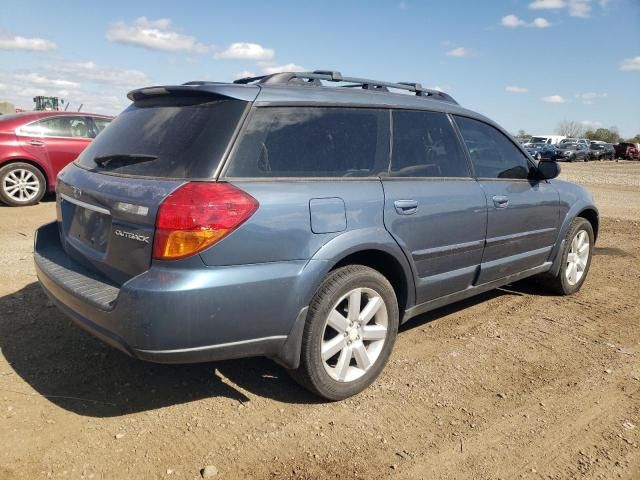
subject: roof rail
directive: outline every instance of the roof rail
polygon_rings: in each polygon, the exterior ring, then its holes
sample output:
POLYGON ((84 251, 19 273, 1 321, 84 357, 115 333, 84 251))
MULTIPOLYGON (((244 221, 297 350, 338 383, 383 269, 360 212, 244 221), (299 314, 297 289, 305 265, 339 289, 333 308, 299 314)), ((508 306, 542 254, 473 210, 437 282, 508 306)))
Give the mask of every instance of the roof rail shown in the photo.
POLYGON ((414 93, 418 96, 428 97, 447 102, 457 104, 453 97, 441 91, 423 88, 421 84, 408 82, 391 82, 353 77, 344 77, 339 71, 320 70, 316 70, 312 72, 285 72, 268 75, 242 78, 234 81, 237 84, 247 84, 256 82, 259 84, 289 84, 323 86, 323 81, 328 82, 337 82, 348 83, 342 87, 353 88, 359 88, 376 91, 388 91, 389 88, 408 91, 414 93))

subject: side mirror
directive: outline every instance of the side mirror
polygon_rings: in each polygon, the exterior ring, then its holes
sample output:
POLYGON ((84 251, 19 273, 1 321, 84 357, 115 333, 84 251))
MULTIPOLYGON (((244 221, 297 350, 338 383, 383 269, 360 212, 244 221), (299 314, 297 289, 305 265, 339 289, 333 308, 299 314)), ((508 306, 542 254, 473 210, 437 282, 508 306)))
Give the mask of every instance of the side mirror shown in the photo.
POLYGON ((537 171, 537 175, 538 179, 542 180, 546 180, 555 178, 559 175, 561 170, 560 165, 556 161, 552 160, 542 160, 538 162, 537 171))

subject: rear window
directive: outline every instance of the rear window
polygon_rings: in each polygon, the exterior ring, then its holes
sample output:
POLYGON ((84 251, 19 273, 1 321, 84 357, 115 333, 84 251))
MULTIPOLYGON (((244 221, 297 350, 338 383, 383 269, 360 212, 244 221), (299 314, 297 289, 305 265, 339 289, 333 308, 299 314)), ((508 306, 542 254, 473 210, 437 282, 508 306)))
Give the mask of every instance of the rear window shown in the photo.
POLYGON ((171 178, 208 178, 213 175, 227 147, 245 108, 246 102, 227 99, 163 97, 139 101, 129 107, 109 124, 81 155, 77 160, 80 166, 93 170, 136 176, 171 178), (122 156, 100 166, 94 159, 111 155, 122 156), (126 158, 129 154, 138 158, 126 158))
POLYGON ((305 107, 262 107, 254 111, 230 164, 226 176, 233 177, 362 177, 377 175, 386 171, 388 166, 389 116, 388 111, 369 109, 305 107))

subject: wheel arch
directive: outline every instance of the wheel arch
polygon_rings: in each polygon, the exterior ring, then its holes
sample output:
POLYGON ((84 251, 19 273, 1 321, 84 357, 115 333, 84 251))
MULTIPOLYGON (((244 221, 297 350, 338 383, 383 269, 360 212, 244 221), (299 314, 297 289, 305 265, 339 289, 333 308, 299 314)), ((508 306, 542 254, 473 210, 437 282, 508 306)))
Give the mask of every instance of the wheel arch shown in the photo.
POLYGON ((404 312, 408 306, 409 296, 409 283, 404 270, 399 261, 391 254, 382 250, 370 248, 369 249, 361 250, 348 254, 336 262, 329 271, 332 271, 348 265, 363 265, 371 268, 382 274, 390 283, 396 295, 401 319, 403 316, 404 312))
POLYGON ((599 227, 599 217, 598 213, 595 209, 591 208, 585 208, 578 213, 576 217, 580 217, 586 219, 591 225, 593 230, 594 236, 594 241, 597 240, 599 227))
MULTIPOLYGON (((403 252, 388 231, 379 227, 369 227, 345 232, 335 237, 321 247, 313 256, 313 260, 318 260, 326 262, 323 278, 331 270, 350 264, 362 264, 380 271, 391 283, 397 295, 401 318, 405 310, 415 304, 415 290, 414 275, 409 262, 403 252)), ((312 292, 319 286, 319 281, 312 292)))

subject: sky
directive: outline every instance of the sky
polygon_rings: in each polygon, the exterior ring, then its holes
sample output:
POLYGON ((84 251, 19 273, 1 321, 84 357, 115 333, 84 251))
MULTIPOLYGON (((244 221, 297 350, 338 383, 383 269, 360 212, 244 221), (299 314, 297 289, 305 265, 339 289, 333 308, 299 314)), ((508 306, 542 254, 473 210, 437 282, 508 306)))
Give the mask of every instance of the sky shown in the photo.
POLYGON ((552 134, 561 120, 575 120, 591 128, 615 126, 625 138, 640 134, 640 0, 516 0, 376 1, 270 2, 246 0, 239 2, 180 2, 174 1, 40 2, 4 0, 0 20, 0 99, 31 110, 33 95, 59 95, 69 104, 69 109, 115 114, 127 107, 126 92, 142 86, 182 83, 193 80, 230 81, 241 76, 291 70, 339 70, 345 75, 392 81, 410 81, 448 92, 462 105, 492 118, 513 133, 523 129, 532 134, 552 134))

